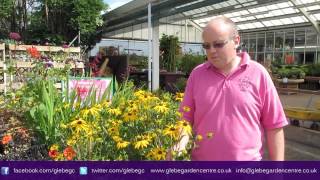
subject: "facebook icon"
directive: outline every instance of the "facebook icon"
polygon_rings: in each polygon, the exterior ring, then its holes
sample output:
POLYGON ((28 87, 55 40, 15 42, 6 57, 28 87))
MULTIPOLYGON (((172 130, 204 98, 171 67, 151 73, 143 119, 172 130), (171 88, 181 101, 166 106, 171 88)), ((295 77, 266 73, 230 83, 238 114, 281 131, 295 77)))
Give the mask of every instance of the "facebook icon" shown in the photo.
POLYGON ((1 167, 1 175, 9 175, 9 167, 1 167))

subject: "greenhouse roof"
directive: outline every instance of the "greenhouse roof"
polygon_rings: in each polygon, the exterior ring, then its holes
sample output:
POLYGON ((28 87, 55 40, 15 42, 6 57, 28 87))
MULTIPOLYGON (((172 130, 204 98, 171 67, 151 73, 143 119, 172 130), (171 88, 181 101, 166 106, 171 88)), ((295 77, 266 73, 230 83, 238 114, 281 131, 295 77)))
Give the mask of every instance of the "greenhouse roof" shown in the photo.
MULTIPOLYGON (((174 24, 185 20, 189 20, 200 28, 205 26, 206 23, 211 19, 217 16, 223 15, 232 19, 237 25, 240 31, 254 31, 272 29, 272 28, 302 26, 311 25, 320 33, 319 23, 320 21, 320 0, 160 0, 150 0, 152 4, 152 18, 159 18, 161 23, 169 23, 174 24)), ((147 22, 147 7, 149 0, 134 0, 126 4, 105 14, 104 17, 104 25, 103 32, 108 32, 138 24, 147 22)))

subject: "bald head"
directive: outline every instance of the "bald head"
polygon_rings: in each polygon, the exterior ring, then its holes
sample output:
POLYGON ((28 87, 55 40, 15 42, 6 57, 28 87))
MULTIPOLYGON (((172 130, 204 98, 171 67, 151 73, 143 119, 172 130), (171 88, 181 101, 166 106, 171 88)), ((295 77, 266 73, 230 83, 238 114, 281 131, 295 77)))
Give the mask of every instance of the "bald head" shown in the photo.
POLYGON ((230 36, 232 36, 233 37, 238 35, 238 31, 236 25, 231 19, 224 16, 220 16, 220 17, 215 18, 209 21, 205 27, 204 26, 203 33, 212 30, 219 30, 226 31, 230 32, 230 36))

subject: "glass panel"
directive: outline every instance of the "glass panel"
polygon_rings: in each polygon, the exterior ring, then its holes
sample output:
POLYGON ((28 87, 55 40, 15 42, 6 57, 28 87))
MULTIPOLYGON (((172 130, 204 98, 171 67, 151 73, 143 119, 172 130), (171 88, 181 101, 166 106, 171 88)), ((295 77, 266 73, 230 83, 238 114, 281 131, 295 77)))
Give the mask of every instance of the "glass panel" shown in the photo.
POLYGON ((268 51, 269 52, 273 50, 273 45, 274 37, 274 33, 272 32, 270 32, 266 34, 266 51, 268 51))
POLYGON ((241 41, 240 39, 241 43, 241 47, 242 45, 241 50, 244 51, 248 52, 248 46, 249 44, 248 35, 241 35, 241 41))
POLYGON ((256 61, 255 55, 257 54, 254 52, 248 52, 249 55, 252 60, 256 61))
POLYGON ((298 64, 303 64, 304 54, 303 52, 295 52, 294 55, 295 63, 298 64))
POLYGON ((285 32, 276 32, 275 35, 275 51, 282 51, 283 45, 283 39, 284 35, 282 34, 285 32))
POLYGON ((265 34, 264 33, 260 33, 259 35, 258 33, 258 43, 257 52, 264 52, 265 44, 265 34))
POLYGON ((291 51, 293 49, 294 43, 294 33, 292 29, 291 31, 289 31, 285 32, 285 51, 291 51))
POLYGON ((306 52, 305 57, 305 63, 308 64, 313 64, 315 60, 315 52, 306 52))
POLYGON ((257 62, 258 62, 262 64, 264 63, 264 53, 257 53, 257 60, 256 58, 257 62))
POLYGON ((270 52, 266 53, 265 57, 266 56, 265 60, 266 58, 266 62, 271 62, 273 59, 273 53, 270 52))
POLYGON ((284 63, 283 58, 283 53, 281 52, 275 52, 274 55, 274 61, 276 61, 284 63))
POLYGON ((305 30, 303 29, 298 29, 300 30, 296 30, 295 36, 296 34, 295 41, 295 46, 297 49, 297 46, 301 46, 300 47, 305 45, 305 30))
MULTIPOLYGON (((256 34, 251 34, 249 37, 248 52, 251 53, 255 53, 256 51, 256 34)), ((253 58, 254 59, 255 59, 254 55, 253 58)))
POLYGON ((306 36, 307 40, 306 45, 307 47, 310 46, 309 48, 314 47, 312 48, 316 48, 317 42, 317 36, 316 32, 312 29, 306 29, 307 31, 307 38, 306 36))

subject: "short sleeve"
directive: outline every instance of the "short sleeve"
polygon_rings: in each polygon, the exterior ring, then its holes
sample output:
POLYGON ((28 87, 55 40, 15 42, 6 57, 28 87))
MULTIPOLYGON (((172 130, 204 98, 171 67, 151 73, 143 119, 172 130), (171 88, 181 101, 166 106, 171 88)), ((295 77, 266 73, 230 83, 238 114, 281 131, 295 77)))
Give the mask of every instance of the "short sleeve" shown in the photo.
POLYGON ((263 107, 262 105, 261 121, 264 128, 268 130, 269 129, 274 129, 283 127, 289 124, 288 123, 288 122, 283 109, 279 96, 275 87, 269 75, 267 75, 266 80, 265 90, 263 95, 262 96, 262 101, 263 107))

